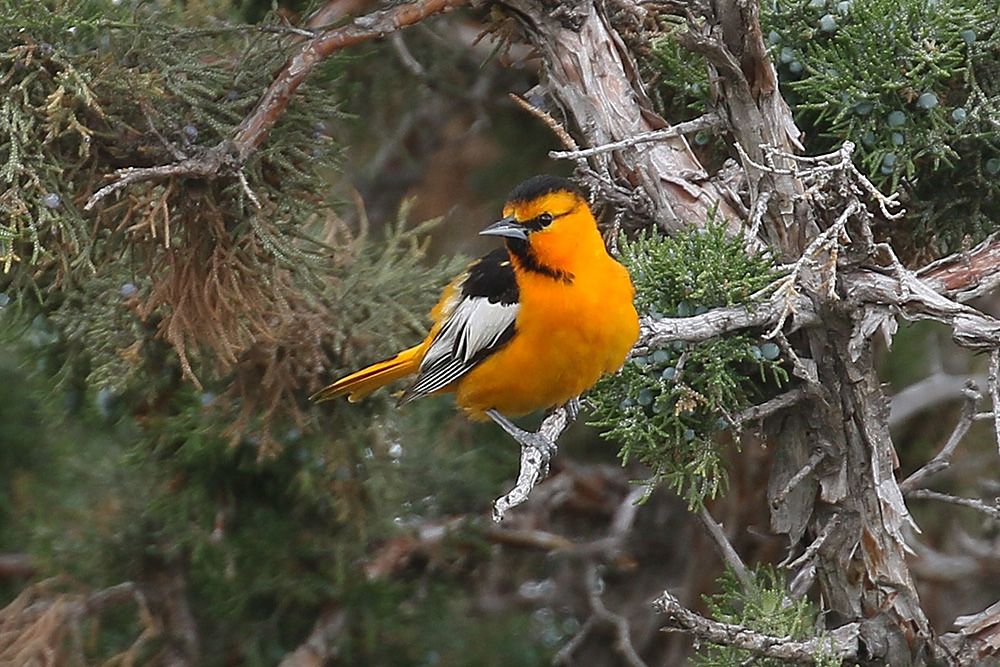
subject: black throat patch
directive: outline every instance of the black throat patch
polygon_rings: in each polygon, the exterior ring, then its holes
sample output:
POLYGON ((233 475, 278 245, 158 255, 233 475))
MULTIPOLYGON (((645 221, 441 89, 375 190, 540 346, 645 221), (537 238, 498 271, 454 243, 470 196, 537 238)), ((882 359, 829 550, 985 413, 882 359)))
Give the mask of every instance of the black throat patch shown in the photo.
POLYGON ((516 258, 523 269, 544 275, 566 284, 572 284, 574 277, 572 273, 543 264, 539 260, 537 256, 527 241, 521 239, 507 238, 506 242, 507 250, 516 258))

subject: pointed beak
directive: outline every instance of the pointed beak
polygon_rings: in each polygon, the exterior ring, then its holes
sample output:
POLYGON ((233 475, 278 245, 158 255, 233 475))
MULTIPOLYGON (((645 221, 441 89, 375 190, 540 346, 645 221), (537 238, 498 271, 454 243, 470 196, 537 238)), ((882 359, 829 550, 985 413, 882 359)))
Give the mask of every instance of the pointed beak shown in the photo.
POLYGON ((482 235, 492 235, 523 240, 527 240, 527 231, 522 223, 517 221, 514 216, 507 216, 483 229, 479 234, 482 235))

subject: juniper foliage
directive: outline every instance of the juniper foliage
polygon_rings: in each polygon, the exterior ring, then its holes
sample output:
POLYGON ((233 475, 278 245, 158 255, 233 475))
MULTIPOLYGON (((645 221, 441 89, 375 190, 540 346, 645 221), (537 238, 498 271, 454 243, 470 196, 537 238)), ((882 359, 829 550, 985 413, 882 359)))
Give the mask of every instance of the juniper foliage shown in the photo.
MULTIPOLYGON (((737 625, 765 634, 797 641, 806 641, 824 636, 818 609, 805 597, 791 598, 782 575, 771 566, 759 566, 751 572, 752 576, 748 582, 741 582, 730 568, 719 581, 720 592, 703 597, 711 617, 720 622, 737 625)), ((788 661, 753 656, 749 651, 706 643, 697 650, 691 661, 699 667, 730 667, 734 665, 745 665, 757 667, 784 667, 788 661)), ((814 657, 816 667, 839 667, 842 662, 832 649, 827 653, 822 652, 814 657)))
POLYGON ((995 54, 1000 43, 1000 2, 973 0, 874 0, 870 2, 815 0, 808 2, 775 2, 762 5, 762 16, 786 98, 806 136, 808 151, 821 153, 849 139, 859 145, 857 160, 875 184, 889 192, 902 188, 908 198, 910 228, 919 238, 936 240, 939 252, 959 250, 966 236, 977 242, 996 229, 1000 196, 1000 136, 994 120, 1000 112, 1000 71, 995 54))
MULTIPOLYGON (((787 380, 777 344, 761 339, 761 334, 741 333, 697 343, 676 342, 630 359, 619 374, 602 379, 587 396, 594 409, 593 424, 606 429, 605 436, 621 443, 620 457, 623 463, 636 459, 652 468, 649 491, 664 481, 694 506, 720 493, 727 485, 720 432, 729 426, 731 415, 765 393, 768 383, 779 385, 787 380)), ((690 229, 672 238, 649 234, 621 244, 621 260, 631 273, 637 291, 636 304, 641 318, 686 317, 701 314, 714 307, 753 303, 752 297, 778 277, 769 254, 747 255, 740 238, 729 235, 723 221, 710 220, 704 229, 690 229)))

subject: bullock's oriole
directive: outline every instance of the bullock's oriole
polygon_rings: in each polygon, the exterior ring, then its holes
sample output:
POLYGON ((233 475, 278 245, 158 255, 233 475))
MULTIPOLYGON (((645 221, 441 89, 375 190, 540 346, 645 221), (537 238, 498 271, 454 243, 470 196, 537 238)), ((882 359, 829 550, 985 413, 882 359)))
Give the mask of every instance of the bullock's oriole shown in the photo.
POLYGON ((626 269, 608 254, 595 220, 581 192, 567 180, 552 176, 535 176, 514 189, 506 201, 502 218, 479 233, 504 237, 505 245, 473 263, 447 286, 431 314, 433 325, 423 343, 343 378, 316 393, 312 398, 320 402, 346 394, 355 402, 385 384, 415 373, 416 377, 400 398, 400 404, 431 393, 455 391, 457 403, 474 419, 492 418, 519 442, 550 450, 555 444, 515 426, 503 415, 516 416, 569 403, 605 374, 619 369, 638 336, 638 319, 633 303, 634 289, 626 269))

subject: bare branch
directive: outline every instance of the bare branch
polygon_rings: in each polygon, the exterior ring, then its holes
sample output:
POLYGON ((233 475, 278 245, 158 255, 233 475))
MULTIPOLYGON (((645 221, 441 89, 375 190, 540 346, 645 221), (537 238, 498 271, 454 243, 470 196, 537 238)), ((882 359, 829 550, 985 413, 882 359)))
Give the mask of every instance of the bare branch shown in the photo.
POLYGON ((900 489, 905 495, 919 488, 950 465, 952 456, 959 443, 974 422, 979 403, 982 399, 982 395, 977 387, 971 380, 967 380, 963 391, 964 401, 960 418, 952 433, 940 451, 926 464, 912 474, 900 484, 900 489))
POLYGON ((696 515, 707 531, 723 560, 734 572, 744 589, 748 588, 753 581, 744 563, 728 539, 719 523, 715 520, 704 506, 696 515))
POLYGON ((820 449, 816 449, 810 457, 805 465, 794 474, 774 497, 771 501, 772 507, 777 507, 784 503, 789 493, 809 475, 813 473, 816 468, 826 457, 827 453, 820 449))
POLYGON ((676 340, 699 342, 739 329, 768 327, 782 320, 785 313, 793 313, 796 328, 816 324, 819 320, 810 301, 797 294, 782 293, 775 295, 767 302, 754 306, 736 306, 713 309, 703 314, 684 318, 664 318, 656 320, 645 318, 641 321, 641 331, 639 340, 632 354, 641 354, 651 348, 657 348, 676 340))
POLYGON ((992 350, 1000 346, 1000 321, 976 309, 952 300, 940 294, 909 271, 901 276, 889 276, 872 271, 856 271, 842 276, 842 282, 851 302, 881 304, 893 306, 904 316, 913 319, 932 319, 951 326, 953 330, 953 339, 961 346, 979 350, 992 350))
POLYGON ((553 159, 567 159, 578 160, 644 143, 654 142, 711 129, 718 129, 723 127, 724 123, 717 115, 709 113, 692 120, 681 123, 661 130, 657 130, 632 136, 622 140, 605 144, 591 148, 565 151, 549 151, 549 157, 553 159))
POLYGON ((790 570, 794 570, 802 567, 808 565, 810 560, 812 560, 825 543, 827 539, 841 524, 840 514, 835 514, 830 518, 816 537, 797 558, 791 559, 791 553, 787 559, 778 565, 784 567, 790 570))
MULTIPOLYGON (((524 502, 533 488, 546 476, 550 458, 556 453, 529 446, 522 445, 519 472, 515 487, 494 502, 493 519, 498 522, 502 520, 506 511, 524 502)), ((543 421, 537 433, 554 445, 562 433, 575 418, 578 408, 568 404, 555 409, 543 421)))
POLYGON ((915 489, 906 494, 908 497, 935 500, 966 507, 976 510, 996 520, 1000 521, 1000 509, 995 505, 990 505, 979 499, 960 497, 925 489, 915 489))
POLYGON ((654 603, 655 608, 667 616, 667 626, 664 630, 678 630, 692 634, 698 639, 720 645, 740 648, 760 657, 766 657, 809 665, 817 664, 817 657, 833 654, 845 661, 852 661, 858 656, 859 624, 851 623, 836 629, 824 636, 805 641, 798 641, 754 631, 739 625, 718 622, 704 617, 686 608, 671 594, 665 591, 654 603))
POLYGON ((790 390, 758 405, 752 406, 734 415, 732 420, 738 425, 767 417, 779 411, 790 407, 807 398, 809 392, 805 386, 798 386, 790 390))
POLYGON ((212 178, 239 169, 253 150, 259 147, 286 109, 296 91, 318 65, 338 50, 384 36, 414 24, 430 16, 458 6, 468 4, 469 0, 416 0, 411 3, 397 6, 354 19, 350 24, 322 32, 306 42, 300 52, 291 58, 258 102, 253 112, 242 121, 230 138, 194 157, 180 160, 174 163, 145 168, 127 168, 118 171, 114 182, 101 188, 90 197, 83 210, 90 210, 100 201, 109 195, 135 183, 177 176, 212 178))
POLYGON ((589 602, 592 610, 592 614, 574 637, 563 646, 553 659, 553 664, 570 664, 573 653, 592 630, 599 624, 609 625, 615 631, 615 647, 630 667, 648 667, 636 651, 631 641, 631 630, 628 620, 624 617, 609 610, 604 604, 601 596, 602 586, 599 578, 597 565, 591 562, 587 564, 585 573, 589 602))
POLYGON ((203 177, 207 178, 216 176, 228 169, 235 168, 240 162, 226 141, 214 148, 205 151, 196 157, 184 159, 171 164, 144 168, 136 168, 130 167, 121 169, 116 172, 117 180, 101 188, 92 195, 84 206, 84 210, 89 211, 102 199, 132 184, 149 180, 158 180, 174 176, 203 177))
POLYGON ((994 421, 994 430, 998 445, 1000 448, 1000 347, 995 347, 990 354, 990 360, 988 381, 989 393, 991 398, 994 421))

